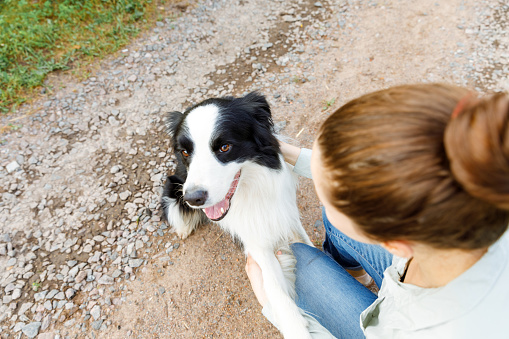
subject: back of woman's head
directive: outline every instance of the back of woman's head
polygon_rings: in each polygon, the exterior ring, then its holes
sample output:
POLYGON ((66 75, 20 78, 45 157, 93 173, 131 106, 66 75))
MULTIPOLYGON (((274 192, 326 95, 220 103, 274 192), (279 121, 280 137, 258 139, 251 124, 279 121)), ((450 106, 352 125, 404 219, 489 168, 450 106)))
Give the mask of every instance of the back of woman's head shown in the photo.
POLYGON ((366 235, 378 241, 399 240, 417 241, 438 248, 473 249, 487 247, 496 241, 506 230, 509 220, 509 100, 506 94, 498 94, 477 99, 477 94, 456 86, 432 84, 395 87, 365 95, 346 104, 331 115, 321 127, 317 141, 322 155, 322 161, 331 184, 328 197, 334 206, 353 220, 366 235))

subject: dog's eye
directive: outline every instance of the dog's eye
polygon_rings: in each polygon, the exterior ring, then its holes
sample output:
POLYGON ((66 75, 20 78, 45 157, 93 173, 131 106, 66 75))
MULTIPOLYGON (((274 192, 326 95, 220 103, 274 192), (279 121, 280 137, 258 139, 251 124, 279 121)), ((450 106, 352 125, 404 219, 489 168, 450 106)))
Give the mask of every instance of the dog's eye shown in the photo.
POLYGON ((230 144, 225 144, 220 147, 220 152, 228 152, 230 150, 231 146, 230 144))
POLYGON ((188 157, 189 155, 189 154, 186 150, 182 150, 181 152, 184 157, 188 157))

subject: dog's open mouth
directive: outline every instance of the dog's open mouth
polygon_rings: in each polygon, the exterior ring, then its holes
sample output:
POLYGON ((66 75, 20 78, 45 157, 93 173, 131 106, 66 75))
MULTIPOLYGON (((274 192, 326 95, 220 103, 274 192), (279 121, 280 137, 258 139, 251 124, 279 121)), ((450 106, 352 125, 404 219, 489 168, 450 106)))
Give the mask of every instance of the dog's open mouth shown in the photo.
POLYGON ((232 182, 229 190, 224 199, 218 203, 210 207, 203 209, 208 218, 214 221, 218 221, 224 218, 228 212, 230 207, 230 202, 236 190, 239 181, 240 175, 240 169, 235 176, 232 182))

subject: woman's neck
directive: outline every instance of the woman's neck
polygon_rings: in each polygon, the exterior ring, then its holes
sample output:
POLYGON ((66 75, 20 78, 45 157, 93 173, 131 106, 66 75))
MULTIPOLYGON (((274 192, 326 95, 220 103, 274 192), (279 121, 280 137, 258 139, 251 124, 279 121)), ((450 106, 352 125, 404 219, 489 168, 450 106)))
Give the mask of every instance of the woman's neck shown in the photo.
POLYGON ((462 274, 475 264, 486 252, 488 248, 473 250, 467 250, 451 249, 445 250, 439 249, 435 249, 425 245, 417 245, 413 248, 414 254, 413 258, 408 267, 404 281, 406 283, 425 288, 434 288, 444 286, 462 274))

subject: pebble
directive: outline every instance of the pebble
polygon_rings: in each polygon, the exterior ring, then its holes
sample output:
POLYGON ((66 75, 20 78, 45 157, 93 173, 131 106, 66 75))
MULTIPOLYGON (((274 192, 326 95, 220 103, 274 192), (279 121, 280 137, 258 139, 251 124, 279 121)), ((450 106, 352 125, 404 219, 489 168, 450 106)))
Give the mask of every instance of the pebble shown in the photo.
POLYGON ((129 259, 129 266, 132 268, 136 268, 142 265, 144 261, 144 259, 129 259))
POLYGON ((77 319, 73 318, 65 322, 64 323, 64 327, 70 327, 74 325, 76 321, 76 320, 77 319))
POLYGON ((110 116, 109 118, 108 116, 108 121, 111 126, 116 127, 120 125, 120 122, 112 116, 110 116))
POLYGON ((69 270, 68 275, 70 277, 75 278, 78 273, 79 269, 80 268, 76 266, 74 267, 73 268, 69 270))
POLYGON ((68 288, 65 292, 65 296, 67 299, 71 299, 75 296, 76 292, 73 288, 68 288))
POLYGON ((93 321, 91 325, 91 326, 94 330, 98 330, 100 329, 102 324, 103 324, 103 319, 98 319, 100 320, 93 321))
POLYGON ((15 258, 11 258, 7 261, 6 265, 7 267, 11 267, 15 265, 17 261, 17 259, 15 258))
POLYGON ((55 289, 51 290, 45 297, 45 299, 51 299, 55 297, 60 291, 55 289))
POLYGON ((35 304, 31 302, 25 302, 27 303, 23 303, 20 308, 18 312, 19 315, 23 314, 35 304))
POLYGON ((57 293, 54 297, 54 299, 61 300, 65 299, 65 295, 64 292, 61 292, 57 293))
POLYGON ((7 165, 6 168, 8 173, 11 173, 20 169, 21 168, 19 164, 15 161, 13 161, 7 165))
POLYGON ((120 167, 117 165, 113 166, 110 170, 110 173, 113 174, 115 174, 119 172, 120 171, 120 167))
POLYGON ((80 271, 77 275, 75 279, 76 283, 80 283, 87 277, 87 273, 84 271, 80 271))
POLYGON ((41 326, 41 322, 32 322, 22 327, 21 330, 28 338, 34 338, 38 333, 41 326))
POLYGON ((18 288, 14 290, 12 294, 12 300, 15 300, 21 297, 21 289, 18 288))
POLYGON ((94 320, 98 320, 100 318, 101 314, 101 309, 99 305, 95 305, 91 310, 90 313, 94 320))
POLYGON ((114 283, 114 279, 111 277, 107 275, 102 275, 98 280, 98 284, 106 285, 110 285, 114 283))
POLYGON ((124 201, 128 199, 131 194, 131 192, 129 191, 125 191, 119 194, 120 199, 124 201))

